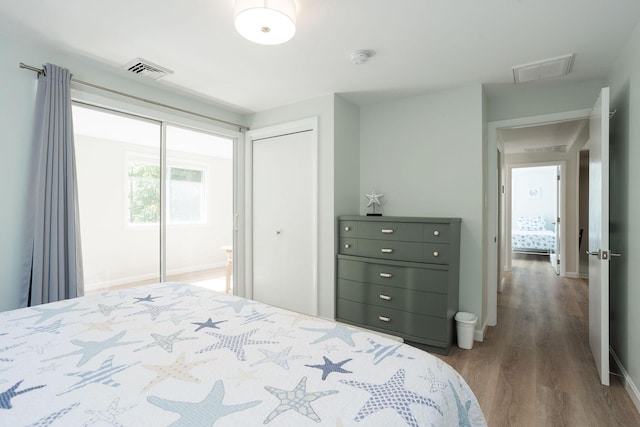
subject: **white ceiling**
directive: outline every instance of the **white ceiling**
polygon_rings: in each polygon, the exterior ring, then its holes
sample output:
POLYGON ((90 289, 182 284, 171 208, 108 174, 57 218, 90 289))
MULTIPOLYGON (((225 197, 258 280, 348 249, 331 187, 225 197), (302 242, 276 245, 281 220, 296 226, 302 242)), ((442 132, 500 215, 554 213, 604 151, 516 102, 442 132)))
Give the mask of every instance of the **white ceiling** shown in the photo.
POLYGON ((17 37, 47 44, 58 49, 85 56, 117 68, 138 56, 175 71, 164 82, 235 107, 244 112, 259 111, 331 93, 340 93, 359 105, 475 83, 486 83, 489 93, 513 87, 512 66, 571 53, 576 54, 572 74, 554 80, 577 81, 604 77, 640 18, 640 0, 297 0, 297 33, 290 42, 277 46, 264 46, 251 43, 237 34, 233 25, 233 0, 1 0, 0 5, 0 32, 10 32, 17 37), (368 64, 355 66, 349 62, 349 54, 358 48, 376 51, 368 64))

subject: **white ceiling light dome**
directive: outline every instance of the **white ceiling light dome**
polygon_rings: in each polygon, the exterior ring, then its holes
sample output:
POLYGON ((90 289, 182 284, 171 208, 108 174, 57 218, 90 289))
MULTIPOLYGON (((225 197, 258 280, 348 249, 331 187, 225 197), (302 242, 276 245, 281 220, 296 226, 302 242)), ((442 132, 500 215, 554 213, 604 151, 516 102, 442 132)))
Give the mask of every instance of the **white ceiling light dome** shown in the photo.
POLYGON ((293 0, 235 0, 235 28, 245 38, 253 42, 266 45, 275 45, 283 43, 291 39, 296 32, 295 19, 296 8, 293 0))

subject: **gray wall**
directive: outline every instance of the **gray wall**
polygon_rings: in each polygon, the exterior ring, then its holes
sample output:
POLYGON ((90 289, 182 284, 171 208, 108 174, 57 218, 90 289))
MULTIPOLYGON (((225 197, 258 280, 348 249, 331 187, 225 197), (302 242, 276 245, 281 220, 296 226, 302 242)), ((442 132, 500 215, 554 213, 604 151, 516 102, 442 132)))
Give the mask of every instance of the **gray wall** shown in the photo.
MULTIPOLYGON (((610 123, 610 188, 616 190, 610 192, 610 247, 612 251, 622 253, 622 258, 613 258, 610 264, 610 330, 611 346, 635 386, 636 394, 640 387, 640 335, 637 330, 640 323, 640 288, 638 284, 640 276, 640 193, 637 186, 640 181, 640 99, 640 26, 637 26, 619 59, 614 63, 607 81, 611 88, 611 110, 618 110, 610 123)), ((636 404, 640 406, 640 400, 636 400, 636 404)))
POLYGON ((2 204, 0 211, 0 298, 0 311, 17 308, 19 304, 19 284, 30 268, 27 262, 30 248, 24 246, 22 239, 27 222, 26 206, 28 182, 30 176, 29 161, 33 122, 35 95, 37 82, 35 73, 17 67, 20 62, 39 67, 42 63, 50 62, 71 69, 75 78, 172 105, 221 118, 229 121, 242 123, 243 118, 241 114, 194 96, 186 96, 160 82, 143 81, 120 70, 100 64, 76 55, 70 55, 49 47, 29 44, 0 33, 0 74, 3 80, 0 90, 0 125, 3 130, 0 145, 0 193, 2 204))
MULTIPOLYGON (((361 108, 360 125, 360 194, 374 190, 383 193, 383 215, 434 217, 462 217, 460 291, 459 310, 478 314, 478 330, 483 325, 486 313, 483 304, 483 150, 482 89, 479 84, 465 87, 361 108)), ((362 197, 360 214, 367 211, 362 197)))

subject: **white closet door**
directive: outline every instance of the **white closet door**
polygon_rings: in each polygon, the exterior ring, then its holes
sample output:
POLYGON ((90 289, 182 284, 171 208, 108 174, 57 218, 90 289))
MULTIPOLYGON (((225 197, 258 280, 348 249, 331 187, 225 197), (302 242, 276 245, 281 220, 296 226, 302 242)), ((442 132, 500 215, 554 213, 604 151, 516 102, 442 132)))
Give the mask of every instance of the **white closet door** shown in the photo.
POLYGON ((316 222, 316 174, 315 134, 313 130, 252 140, 253 163, 252 184, 253 193, 252 208, 253 230, 253 296, 255 300, 310 315, 316 314, 316 222))

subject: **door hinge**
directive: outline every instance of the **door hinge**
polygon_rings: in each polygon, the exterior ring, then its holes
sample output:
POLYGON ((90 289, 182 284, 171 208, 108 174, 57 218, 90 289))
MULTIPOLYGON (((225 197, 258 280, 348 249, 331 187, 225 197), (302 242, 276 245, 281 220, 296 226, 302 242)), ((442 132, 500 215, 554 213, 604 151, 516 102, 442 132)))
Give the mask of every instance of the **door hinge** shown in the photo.
POLYGON ((559 225, 560 221, 560 217, 557 218, 557 222, 559 225))
POLYGON ((557 259, 556 262, 557 265, 560 265, 560 259, 557 259))

